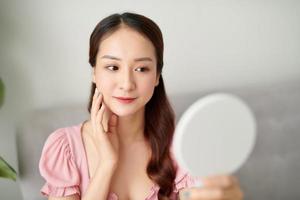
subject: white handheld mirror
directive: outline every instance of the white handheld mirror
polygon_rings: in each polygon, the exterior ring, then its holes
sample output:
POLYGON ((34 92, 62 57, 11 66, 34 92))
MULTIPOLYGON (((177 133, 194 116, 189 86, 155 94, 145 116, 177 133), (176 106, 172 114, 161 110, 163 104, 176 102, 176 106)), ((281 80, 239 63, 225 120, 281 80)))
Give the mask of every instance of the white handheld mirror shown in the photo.
MULTIPOLYGON (((188 108, 183 114, 177 124, 173 141, 173 147, 174 155, 179 165, 194 177, 200 177, 212 175, 230 174, 236 171, 246 160, 254 147, 256 135, 256 124, 254 116, 249 107, 238 97, 230 94, 220 93, 215 93, 199 99, 188 108)), ((196 183, 196 186, 200 186, 202 183, 196 183)))

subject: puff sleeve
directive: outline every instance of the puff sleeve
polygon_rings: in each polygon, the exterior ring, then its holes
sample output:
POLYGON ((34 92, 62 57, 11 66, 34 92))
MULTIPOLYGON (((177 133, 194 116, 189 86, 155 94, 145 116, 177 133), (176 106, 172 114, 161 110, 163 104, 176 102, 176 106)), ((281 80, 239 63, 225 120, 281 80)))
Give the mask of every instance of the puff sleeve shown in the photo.
POLYGON ((73 157, 71 149, 69 144, 67 135, 64 129, 58 129, 49 135, 44 145, 40 159, 39 164, 39 169, 41 176, 47 181, 40 190, 41 194, 45 196, 62 197, 74 194, 80 194, 80 179, 79 172, 73 157))
POLYGON ((174 192, 177 193, 182 189, 185 188, 193 186, 195 183, 195 179, 191 176, 190 175, 188 172, 179 167, 177 173, 177 175, 175 181, 175 188, 174 192))

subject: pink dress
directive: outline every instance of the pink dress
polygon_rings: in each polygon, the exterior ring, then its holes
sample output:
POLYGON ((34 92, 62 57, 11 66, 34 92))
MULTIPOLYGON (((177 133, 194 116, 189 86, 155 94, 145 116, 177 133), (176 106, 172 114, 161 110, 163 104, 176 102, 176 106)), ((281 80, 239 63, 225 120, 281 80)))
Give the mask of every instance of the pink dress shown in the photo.
MULTIPOLYGON (((82 123, 69 127, 59 128, 49 135, 44 145, 39 163, 39 170, 41 175, 46 181, 40 191, 43 196, 62 197, 78 193, 80 197, 83 196, 87 189, 90 180, 87 158, 81 132, 82 123)), ((175 199, 180 189, 188 187, 192 187, 195 183, 196 178, 191 177, 188 173, 181 168, 178 169, 175 181, 175 189, 173 192, 173 199, 175 199)), ((151 188, 145 200, 156 200, 159 188, 155 183, 151 188)), ((108 200, 118 200, 118 196, 114 192, 109 192, 108 196, 108 200)))

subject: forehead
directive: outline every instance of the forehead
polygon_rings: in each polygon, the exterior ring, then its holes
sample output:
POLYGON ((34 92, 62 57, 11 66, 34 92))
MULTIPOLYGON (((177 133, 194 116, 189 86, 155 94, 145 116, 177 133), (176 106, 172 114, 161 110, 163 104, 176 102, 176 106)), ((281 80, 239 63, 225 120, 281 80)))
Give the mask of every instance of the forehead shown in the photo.
POLYGON ((98 54, 101 56, 107 54, 126 59, 129 59, 139 57, 143 57, 147 56, 152 58, 155 59, 155 50, 154 46, 150 40, 148 38, 137 31, 133 29, 126 26, 123 26, 117 30, 109 35, 105 37, 105 39, 100 42, 98 54))

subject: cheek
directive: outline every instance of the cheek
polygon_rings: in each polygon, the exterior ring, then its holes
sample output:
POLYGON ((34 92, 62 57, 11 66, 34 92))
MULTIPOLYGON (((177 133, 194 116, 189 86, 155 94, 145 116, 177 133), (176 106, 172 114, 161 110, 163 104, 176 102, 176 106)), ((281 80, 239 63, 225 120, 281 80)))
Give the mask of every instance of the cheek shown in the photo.
POLYGON ((113 91, 113 84, 114 84, 109 77, 102 76, 98 76, 96 82, 97 87, 103 95, 104 100, 105 104, 107 104, 108 105, 110 100, 109 100, 112 95, 113 91))
POLYGON ((148 100, 152 97, 155 87, 155 78, 151 78, 147 80, 145 80, 143 81, 140 86, 140 90, 143 94, 143 96, 145 96, 148 100))
POLYGON ((97 77, 96 83, 99 90, 104 94, 105 94, 110 91, 111 91, 112 85, 113 84, 111 80, 112 79, 108 77, 103 74, 104 75, 100 74, 97 77))
POLYGON ((103 95, 103 99, 104 103, 108 106, 108 108, 110 107, 110 103, 112 100, 112 96, 113 96, 111 87, 108 83, 103 81, 103 82, 99 84, 100 91, 101 91, 103 95))

